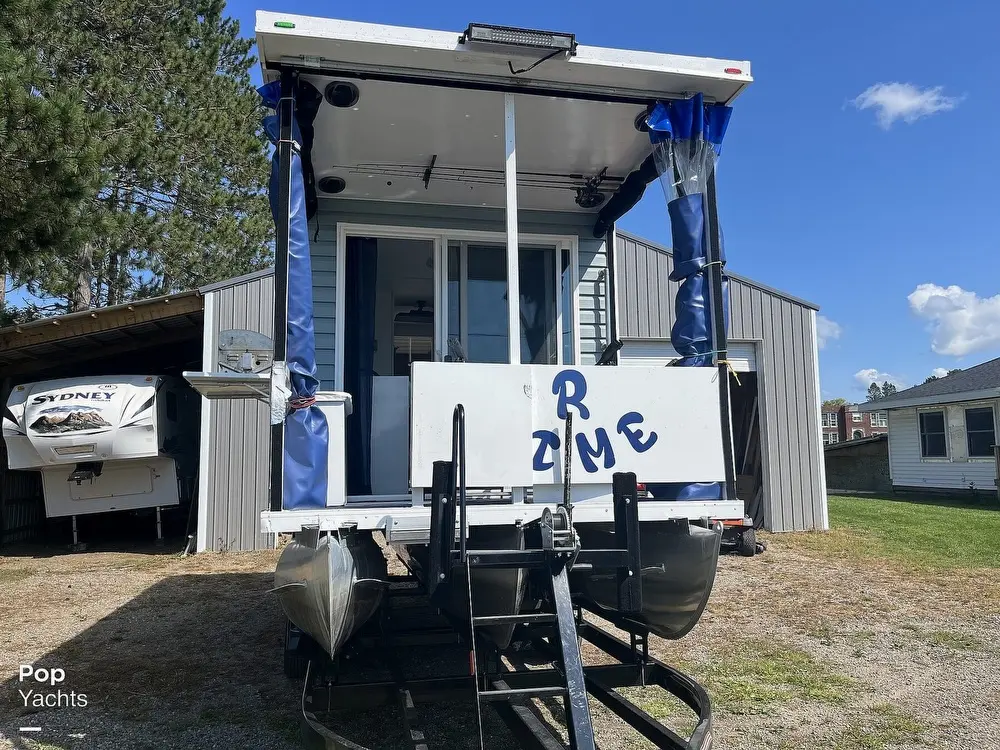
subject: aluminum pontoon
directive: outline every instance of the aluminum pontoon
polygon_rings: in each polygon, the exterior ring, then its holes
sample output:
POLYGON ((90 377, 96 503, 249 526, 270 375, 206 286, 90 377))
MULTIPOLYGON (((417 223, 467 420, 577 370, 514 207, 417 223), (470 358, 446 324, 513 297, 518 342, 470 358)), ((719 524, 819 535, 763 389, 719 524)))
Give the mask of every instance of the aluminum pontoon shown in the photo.
POLYGON ((276 113, 264 122, 275 148, 269 192, 276 228, 274 359, 269 371, 184 374, 208 398, 261 398, 272 405, 271 509, 261 516, 262 532, 292 535, 275 570, 275 591, 290 622, 286 656, 293 667, 305 644, 314 644, 302 711, 328 747, 358 747, 315 721, 316 701, 365 706, 402 695, 408 722, 413 701, 458 690, 474 691, 482 738, 482 703, 505 704, 502 713, 546 748, 553 744, 515 702, 530 696, 563 696, 571 748, 595 748, 586 694, 595 695, 661 747, 707 748, 712 744, 709 699, 694 682, 648 656, 647 635, 681 638, 698 622, 713 587, 724 522, 745 521, 744 503, 736 497, 726 355, 727 289, 716 199, 715 166, 734 100, 751 81, 748 62, 587 47, 568 34, 472 23, 461 34, 258 12, 257 39, 265 82, 260 95, 276 113), (672 343, 681 358, 670 367, 618 366, 614 224, 658 179, 667 197, 678 288, 672 343), (329 685, 339 655, 385 618, 395 585, 376 535, 407 565, 410 582, 467 637, 472 673, 444 683, 394 676, 392 683, 329 685), (612 688, 650 681, 679 694, 700 717, 692 738, 679 738, 620 697, 612 688), (504 658, 527 644, 556 665, 530 675, 510 671, 504 658), (578 634, 622 661, 617 671, 583 666, 578 634), (581 619, 585 608, 633 635, 626 645, 581 619))

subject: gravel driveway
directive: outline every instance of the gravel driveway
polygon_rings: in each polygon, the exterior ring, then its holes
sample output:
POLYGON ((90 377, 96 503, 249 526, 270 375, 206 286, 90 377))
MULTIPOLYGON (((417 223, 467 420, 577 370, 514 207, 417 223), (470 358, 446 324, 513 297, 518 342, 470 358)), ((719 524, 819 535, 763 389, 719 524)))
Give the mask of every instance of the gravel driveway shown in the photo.
MULTIPOLYGON (((933 572, 905 569, 881 562, 845 558, 811 547, 804 536, 770 537, 768 552, 752 559, 723 557, 711 604, 697 629, 681 642, 655 642, 653 650, 663 661, 683 667, 708 687, 715 703, 718 748, 833 748, 837 750, 888 750, 892 748, 1000 748, 1000 689, 997 636, 1000 631, 1000 573, 996 570, 933 572)), ((31 550, 0 559, 0 748, 137 748, 298 749, 299 685, 283 677, 281 665, 282 616, 270 589, 275 553, 208 554, 184 559, 172 554, 95 552, 44 556, 31 550), (88 705, 26 711, 17 676, 20 663, 65 669, 64 702, 85 693, 88 705), (20 733, 22 726, 41 726, 40 734, 20 733)), ((613 716, 594 710, 602 749, 649 747, 613 716)), ((688 721, 672 700, 649 689, 630 694, 648 711, 683 730, 688 721)), ((470 714, 454 709, 434 714, 458 738, 437 747, 470 747, 470 714)), ((497 728, 493 748, 510 747, 510 740, 497 728)), ((377 733, 380 717, 358 717, 377 733)), ((44 694, 55 693, 56 686, 31 686, 44 694)))

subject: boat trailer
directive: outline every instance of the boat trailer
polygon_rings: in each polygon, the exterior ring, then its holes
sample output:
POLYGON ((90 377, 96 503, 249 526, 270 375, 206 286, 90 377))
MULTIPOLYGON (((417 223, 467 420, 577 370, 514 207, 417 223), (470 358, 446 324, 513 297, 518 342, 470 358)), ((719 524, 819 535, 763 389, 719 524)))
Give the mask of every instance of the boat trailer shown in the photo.
MULTIPOLYGON (((582 549, 572 526, 572 505, 568 491, 554 513, 547 509, 537 524, 541 544, 521 550, 470 550, 466 548, 467 526, 464 460, 464 410, 460 404, 455 408, 452 461, 435 462, 428 571, 424 585, 413 575, 390 577, 380 614, 359 630, 344 652, 333 659, 290 623, 286 639, 286 675, 306 678, 302 696, 303 731, 308 746, 328 750, 366 750, 320 720, 316 714, 341 710, 358 711, 396 705, 401 709, 408 741, 401 746, 422 750, 430 749, 417 709, 418 704, 467 701, 474 697, 480 748, 486 748, 482 705, 489 704, 523 748, 550 750, 567 746, 535 709, 531 699, 562 699, 570 750, 595 750, 597 746, 588 697, 593 697, 657 747, 675 750, 709 750, 712 746, 711 702, 705 689, 689 677, 649 655, 649 630, 628 616, 642 608, 639 544, 638 497, 635 474, 621 473, 614 475, 614 549, 582 549), (476 616, 472 599, 472 570, 486 568, 521 568, 528 571, 529 600, 543 603, 536 611, 505 615, 476 616), (617 688, 658 686, 688 705, 698 722, 686 740, 617 692, 617 688), (576 570, 615 570, 618 584, 618 608, 613 612, 570 593, 569 574, 576 570), (426 668, 409 675, 402 665, 418 648, 437 649, 449 643, 468 650, 468 662, 463 673, 428 678, 426 668), (364 651, 381 657, 388 677, 349 679, 340 662, 364 651), (467 590, 468 618, 462 621, 440 607, 447 591, 458 584, 467 590), (501 649, 480 630, 514 624, 514 636, 508 647, 501 649), (580 642, 585 641, 615 663, 585 667, 580 642), (629 634, 628 643, 583 618, 586 610, 629 634), (548 664, 548 668, 531 668, 529 664, 548 664)), ((566 433, 572 434, 571 416, 567 415, 566 433)))

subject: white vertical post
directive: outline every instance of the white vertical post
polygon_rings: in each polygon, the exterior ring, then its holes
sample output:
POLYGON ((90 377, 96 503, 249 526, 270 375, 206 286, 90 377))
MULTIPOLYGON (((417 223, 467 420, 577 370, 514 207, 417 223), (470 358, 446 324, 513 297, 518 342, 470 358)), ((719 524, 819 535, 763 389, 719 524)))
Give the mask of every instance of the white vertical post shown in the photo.
POLYGON ((520 364, 520 333, 518 239, 516 164, 515 105, 514 94, 504 93, 504 123, 505 143, 506 231, 507 263, 509 363, 520 364))

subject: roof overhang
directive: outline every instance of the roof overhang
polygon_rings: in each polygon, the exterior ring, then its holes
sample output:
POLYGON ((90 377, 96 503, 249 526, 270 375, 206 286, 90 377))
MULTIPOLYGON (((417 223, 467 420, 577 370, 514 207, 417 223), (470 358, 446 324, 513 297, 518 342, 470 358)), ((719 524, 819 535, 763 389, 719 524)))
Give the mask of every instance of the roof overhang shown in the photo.
POLYGON ((127 352, 178 343, 201 338, 204 299, 197 289, 123 304, 41 319, 0 329, 0 377, 13 377, 46 370, 63 364, 96 360, 127 352))
POLYGON ((904 398, 906 397, 872 401, 859 405, 859 412, 873 412, 915 407, 932 406, 1000 398, 1000 388, 961 392, 920 397, 904 398))
POLYGON ((515 113, 519 209, 596 214, 604 204, 578 203, 578 191, 601 175, 600 189, 606 199, 652 153, 648 136, 637 124, 652 102, 701 92, 708 101, 731 103, 752 80, 749 62, 612 49, 577 45, 574 53, 537 51, 460 41, 461 33, 407 28, 260 11, 257 15, 257 43, 265 82, 277 78, 283 70, 292 70, 323 94, 334 81, 357 86, 357 100, 348 97, 337 106, 325 99, 316 114, 311 160, 319 197, 502 208, 505 204, 505 104, 512 96, 515 113))

